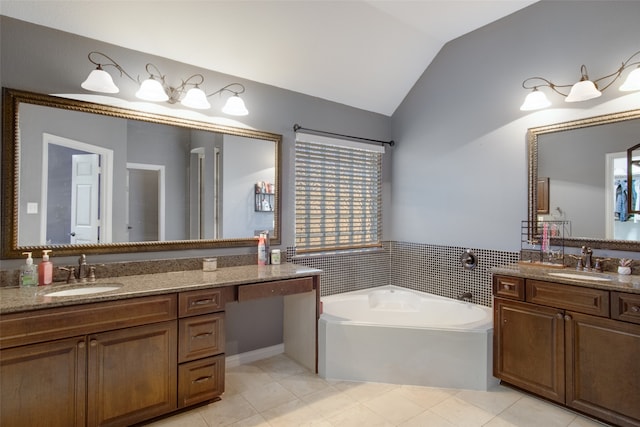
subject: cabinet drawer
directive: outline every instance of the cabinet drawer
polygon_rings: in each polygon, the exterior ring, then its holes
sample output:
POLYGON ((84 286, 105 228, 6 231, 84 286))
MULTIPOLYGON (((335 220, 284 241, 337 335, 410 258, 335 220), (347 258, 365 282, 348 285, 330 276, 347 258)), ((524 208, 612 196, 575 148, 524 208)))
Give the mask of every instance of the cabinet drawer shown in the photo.
POLYGON ((260 298, 264 298, 274 296, 281 296, 308 292, 313 290, 313 278, 309 277, 292 279, 239 286, 238 293, 238 301, 243 301, 260 298))
POLYGON ((537 304, 605 317, 609 317, 609 292, 604 290, 595 289, 561 284, 534 280, 526 280, 526 301, 537 304))
POLYGON ((129 327, 175 319, 177 314, 175 294, 135 298, 124 300, 85 304, 60 308, 55 308, 3 315, 0 321, 0 348, 46 341, 129 327))
POLYGON ((224 313, 217 313, 215 314, 203 315, 179 320, 179 347, 178 356, 179 362, 184 362, 223 353, 225 341, 224 336, 224 313))
POLYGON ((231 295, 233 292, 233 287, 223 287, 221 288, 209 289, 185 292, 179 293, 179 316, 184 317, 215 312, 224 310, 227 299, 233 299, 231 295))
POLYGON ((493 287, 494 295, 497 296, 525 301, 525 278, 502 276, 497 275, 493 277, 493 287))
POLYGON ((631 322, 640 324, 640 294, 632 294, 617 292, 611 292, 611 316, 613 319, 631 322))
POLYGON ((178 372, 179 381, 178 404, 180 408, 213 399, 221 395, 224 391, 224 385, 225 363, 224 355, 219 355, 179 365, 178 372))

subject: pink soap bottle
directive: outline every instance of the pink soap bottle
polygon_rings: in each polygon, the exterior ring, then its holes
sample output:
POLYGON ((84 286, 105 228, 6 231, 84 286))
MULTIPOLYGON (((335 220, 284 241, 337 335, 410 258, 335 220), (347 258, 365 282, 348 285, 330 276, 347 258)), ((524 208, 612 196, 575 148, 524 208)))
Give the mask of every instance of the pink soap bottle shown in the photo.
POLYGON ((42 262, 38 265, 38 284, 41 286, 48 285, 52 283, 53 273, 53 262, 49 261, 49 257, 48 253, 52 250, 43 250, 42 262))

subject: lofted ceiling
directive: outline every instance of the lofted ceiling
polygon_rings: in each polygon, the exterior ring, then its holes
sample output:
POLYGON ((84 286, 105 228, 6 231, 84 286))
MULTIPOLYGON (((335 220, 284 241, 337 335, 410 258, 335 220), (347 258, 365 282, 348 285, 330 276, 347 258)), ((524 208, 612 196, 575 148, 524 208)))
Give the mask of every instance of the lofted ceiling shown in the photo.
POLYGON ((338 0, 245 1, 189 0, 85 0, 0 0, 0 14, 223 73, 340 103, 389 116, 393 113, 439 51, 447 42, 532 4, 536 0, 338 0))

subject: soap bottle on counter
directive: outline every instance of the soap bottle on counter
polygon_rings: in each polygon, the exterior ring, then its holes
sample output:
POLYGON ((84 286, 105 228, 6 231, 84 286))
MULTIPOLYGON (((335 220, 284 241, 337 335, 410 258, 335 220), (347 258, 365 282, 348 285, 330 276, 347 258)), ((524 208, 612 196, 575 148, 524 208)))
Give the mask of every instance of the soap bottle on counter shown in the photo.
POLYGON ((41 286, 49 285, 52 283, 53 275, 53 263, 49 259, 49 253, 52 250, 43 250, 42 261, 38 267, 38 284, 41 286))
POLYGON ((266 244, 264 234, 261 233, 259 237, 258 244, 258 265, 266 265, 267 261, 267 257, 266 244))
POLYGON ((33 264, 32 253, 30 252, 23 252, 23 255, 27 255, 26 264, 22 266, 20 274, 20 286, 37 286, 38 282, 38 274, 37 270, 36 265, 33 264))

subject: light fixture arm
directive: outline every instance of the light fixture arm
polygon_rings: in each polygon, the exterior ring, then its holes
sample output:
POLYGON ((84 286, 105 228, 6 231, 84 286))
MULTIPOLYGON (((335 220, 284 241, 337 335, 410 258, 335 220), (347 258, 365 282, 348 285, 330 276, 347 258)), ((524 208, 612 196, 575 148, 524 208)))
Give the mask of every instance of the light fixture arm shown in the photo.
POLYGON ((217 94, 222 94, 222 92, 227 91, 233 93, 235 97, 236 96, 245 92, 245 86, 239 83, 231 83, 220 89, 210 94, 209 94, 205 96, 210 97, 217 94), (240 90, 236 91, 228 88, 232 87, 233 86, 239 86, 240 90))
POLYGON ((593 81, 597 85, 601 81, 613 77, 611 81, 606 85, 599 89, 603 91, 613 84, 621 75, 626 69, 635 65, 640 66, 640 50, 629 57, 626 61, 622 62, 621 66, 614 72, 610 74, 593 81), (632 59, 637 56, 639 56, 639 60, 635 62, 631 62, 632 59))
POLYGON ((556 88, 562 88, 566 87, 570 87, 573 85, 557 85, 549 80, 542 77, 531 77, 524 80, 522 84, 522 88, 529 90, 536 90, 540 87, 544 87, 544 86, 548 87, 555 92, 561 95, 566 97, 568 93, 564 93, 556 88), (544 84, 530 85, 529 82, 538 80, 544 82, 544 84))
POLYGON ((90 62, 97 66, 97 70, 103 70, 103 67, 107 66, 111 66, 115 68, 119 71, 121 76, 124 75, 128 77, 132 81, 139 83, 139 80, 137 81, 124 70, 117 62, 107 55, 101 52, 96 51, 92 51, 88 54, 88 58, 90 62), (99 55, 105 58, 111 62, 109 63, 104 63, 98 62, 92 58, 92 54, 94 56, 99 55))

